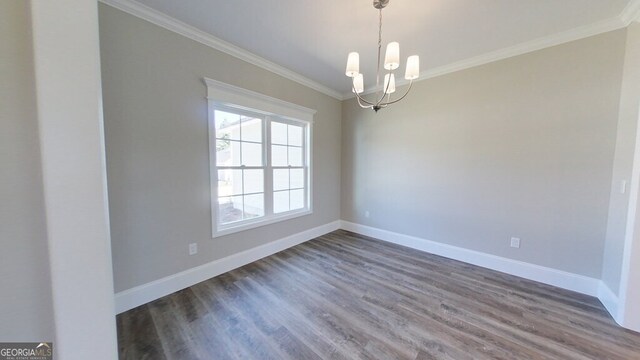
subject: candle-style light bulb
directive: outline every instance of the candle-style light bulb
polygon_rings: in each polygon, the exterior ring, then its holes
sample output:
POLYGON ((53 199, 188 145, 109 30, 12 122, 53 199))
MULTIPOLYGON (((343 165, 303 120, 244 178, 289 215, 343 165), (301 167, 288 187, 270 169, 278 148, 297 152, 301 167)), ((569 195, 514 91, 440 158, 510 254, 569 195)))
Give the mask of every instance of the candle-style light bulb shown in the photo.
POLYGON ((398 68, 400 60, 399 51, 399 42, 392 42, 387 45, 385 59, 384 68, 387 70, 394 70, 398 68))
POLYGON ((419 57, 418 55, 408 56, 407 61, 405 76, 405 79, 409 80, 413 80, 418 78, 419 76, 419 57))
POLYGON ((363 92, 364 91, 363 76, 362 74, 357 74, 353 79, 353 87, 352 92, 359 94, 363 92))
POLYGON ((385 94, 390 94, 395 92, 395 79, 394 74, 386 74, 385 77, 384 82, 384 86, 383 91, 385 91, 385 94))
POLYGON ((356 77, 359 73, 359 54, 356 52, 351 52, 348 56, 346 71, 346 76, 351 77, 356 77))

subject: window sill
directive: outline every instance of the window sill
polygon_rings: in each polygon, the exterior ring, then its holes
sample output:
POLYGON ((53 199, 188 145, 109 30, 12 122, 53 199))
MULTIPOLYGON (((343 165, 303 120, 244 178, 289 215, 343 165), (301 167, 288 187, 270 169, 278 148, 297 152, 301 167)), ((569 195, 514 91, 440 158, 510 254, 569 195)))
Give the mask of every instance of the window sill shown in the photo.
POLYGON ((239 232, 255 228, 280 222, 311 214, 314 212, 310 209, 304 209, 302 210, 294 211, 279 215, 274 215, 268 218, 262 218, 250 221, 247 221, 237 225, 228 225, 213 230, 213 238, 219 237, 239 232))

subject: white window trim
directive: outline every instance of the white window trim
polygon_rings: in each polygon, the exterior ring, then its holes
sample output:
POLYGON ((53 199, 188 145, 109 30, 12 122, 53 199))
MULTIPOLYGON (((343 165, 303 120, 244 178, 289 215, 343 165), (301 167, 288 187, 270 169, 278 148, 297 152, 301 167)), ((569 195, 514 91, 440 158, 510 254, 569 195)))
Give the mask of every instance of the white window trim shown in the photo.
MULTIPOLYGON (((212 237, 218 237, 295 218, 313 213, 313 187, 312 160, 313 148, 312 137, 313 120, 316 110, 310 109, 259 93, 207 78, 203 78, 207 87, 209 139, 210 185, 211 195, 210 201, 211 205, 212 237), (307 208, 296 211, 291 211, 280 214, 273 214, 265 208, 265 216, 255 219, 245 220, 240 223, 223 226, 219 225, 217 213, 218 209, 216 147, 214 112, 217 107, 221 107, 261 114, 266 118, 272 116, 278 118, 274 121, 281 121, 306 124, 306 131, 305 138, 307 177, 306 182, 307 208)), ((265 198, 272 189, 265 187, 265 198)), ((265 147, 269 145, 270 141, 264 143, 265 147)), ((268 206, 273 204, 264 204, 268 206)))

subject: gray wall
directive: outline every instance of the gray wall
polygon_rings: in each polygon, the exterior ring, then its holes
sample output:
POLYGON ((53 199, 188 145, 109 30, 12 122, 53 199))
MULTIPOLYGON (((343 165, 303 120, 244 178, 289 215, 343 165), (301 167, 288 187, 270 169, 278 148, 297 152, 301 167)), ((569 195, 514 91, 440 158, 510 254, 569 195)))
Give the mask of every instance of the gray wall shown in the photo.
POLYGON ((609 208, 609 216, 603 260, 602 279, 611 290, 617 294, 619 289, 626 231, 625 231, 629 198, 629 184, 631 177, 636 137, 636 130, 640 106, 640 24, 633 23, 627 29, 627 36, 622 85, 619 109, 619 115, 609 208), (627 181, 627 190, 623 195, 620 191, 621 181, 627 181))
POLYGON ((115 290, 121 291, 317 226, 340 219, 340 176, 341 102, 330 97, 105 5, 100 5, 100 32, 108 179, 115 290), (206 89, 202 77, 209 77, 317 110, 314 126, 313 181, 314 214, 307 216, 214 239, 211 235, 206 89), (187 249, 190 242, 198 242, 200 254, 188 257, 187 249))
POLYGON ((21 0, 5 0, 0 3, 0 200, 0 299, 0 341, 52 341, 54 334, 45 220, 42 187, 35 94, 29 13, 29 2, 21 0))
POLYGON ((359 108, 354 100, 344 102, 342 114, 342 219, 349 221, 592 277, 600 278, 609 204, 618 109, 625 44, 625 30, 619 30, 420 82, 403 102, 375 114, 359 108), (509 248, 510 236, 521 237, 521 249, 509 248))

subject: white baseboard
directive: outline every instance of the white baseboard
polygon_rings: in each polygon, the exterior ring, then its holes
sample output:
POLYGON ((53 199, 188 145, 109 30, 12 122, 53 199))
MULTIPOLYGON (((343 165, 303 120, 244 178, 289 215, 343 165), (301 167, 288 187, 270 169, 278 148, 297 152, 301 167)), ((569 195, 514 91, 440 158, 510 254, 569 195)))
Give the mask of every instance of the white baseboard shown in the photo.
POLYGON ((616 321, 618 297, 600 280, 576 274, 454 246, 346 221, 334 221, 242 252, 195 267, 167 277, 120 292, 115 295, 116 310, 118 314, 232 270, 341 228, 350 231, 407 247, 517 276, 562 288, 597 297, 616 321))
POLYGON ((346 221, 342 221, 341 228, 356 233, 437 255, 475 265, 528 279, 593 296, 598 296, 601 281, 598 279, 537 265, 480 252, 424 239, 346 221))
POLYGON ((620 324, 618 317, 618 296, 602 281, 600 281, 598 289, 597 297, 616 322, 620 324))
POLYGON ((336 230, 340 228, 341 221, 334 221, 263 245, 243 251, 239 253, 192 268, 170 276, 117 293, 115 297, 116 313, 121 313, 193 285, 245 265, 304 242, 336 230))

